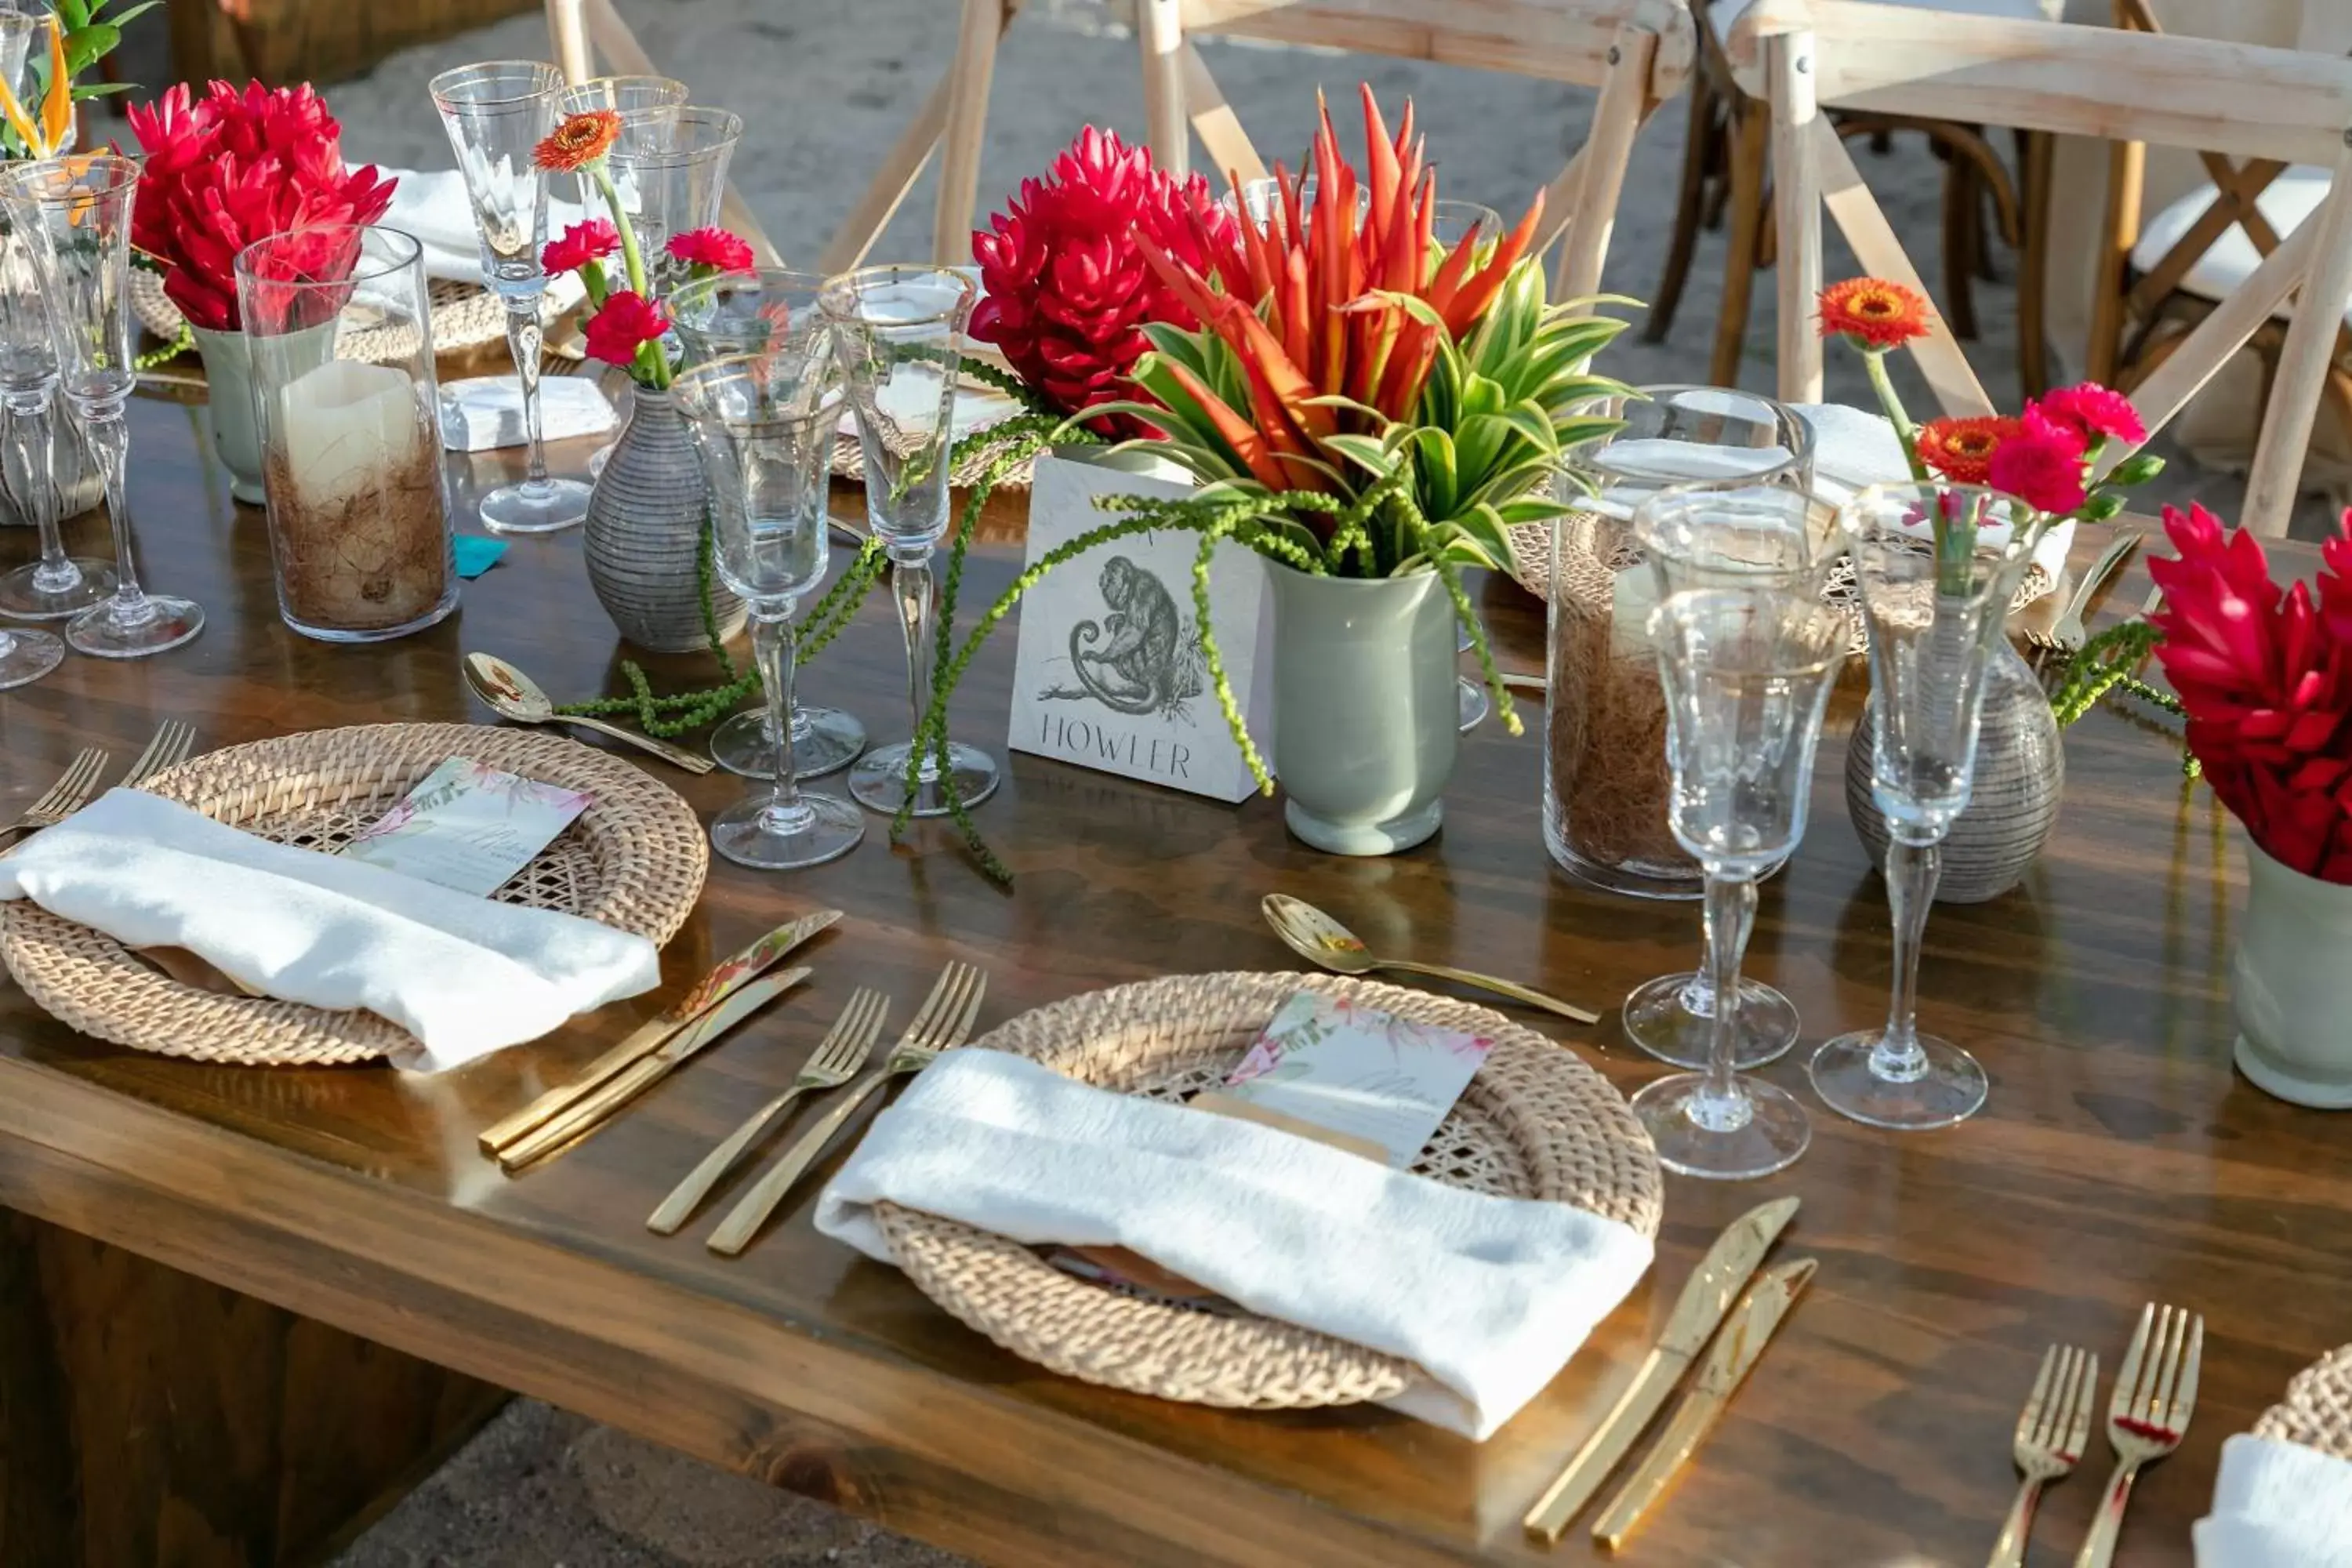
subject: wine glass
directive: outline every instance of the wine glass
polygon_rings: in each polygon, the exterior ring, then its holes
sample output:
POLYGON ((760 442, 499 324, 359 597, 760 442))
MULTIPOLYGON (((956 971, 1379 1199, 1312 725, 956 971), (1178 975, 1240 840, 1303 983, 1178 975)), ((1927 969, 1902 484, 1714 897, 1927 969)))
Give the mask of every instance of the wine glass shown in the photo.
MULTIPOLYGON (((1794 489, 1758 486, 1720 489, 1696 485, 1658 491, 1634 510, 1633 535, 1661 603, 1674 594, 1706 588, 1768 588, 1799 597, 1817 597, 1822 576, 1841 551, 1834 539, 1835 513, 1794 489)), ((1623 1031, 1637 1047, 1659 1059, 1694 1069, 1706 1066, 1712 1049, 1716 1009, 1711 974, 1704 968, 1654 978, 1628 994, 1622 1014, 1623 1031)), ((1742 979, 1734 1049, 1734 1066, 1748 1070, 1778 1058, 1794 1045, 1800 1026, 1794 1005, 1778 990, 1751 979, 1742 979)), ((1638 605, 1638 595, 1623 594, 1629 613, 1638 605)))
POLYGON ((664 121, 634 137, 626 130, 606 158, 606 167, 636 239, 652 292, 665 298, 687 275, 686 265, 668 256, 666 246, 675 235, 717 225, 724 197, 727 173, 743 128, 740 117, 723 110, 688 105, 667 110, 664 121))
POLYGON ((68 621, 65 639, 76 650, 98 657, 125 658, 149 656, 193 640, 205 623, 203 610, 189 599, 146 594, 138 581, 127 489, 129 436, 125 410, 137 381, 129 282, 131 214, 139 174, 137 161, 111 154, 71 154, 8 167, 0 176, 0 197, 14 234, 30 247, 47 312, 62 392, 83 433, 103 479, 116 558, 116 583, 110 595, 68 621))
MULTIPOLYGON (((592 110, 609 110, 621 116, 621 129, 613 152, 656 147, 667 138, 687 100, 688 89, 682 81, 655 74, 598 76, 562 89, 557 102, 559 120, 592 110)), ((588 218, 604 216, 606 209, 592 174, 583 171, 577 177, 577 202, 588 218)))
POLYGON ((534 149, 555 127, 563 79, 556 67, 543 62, 494 61, 461 67, 432 78, 431 93, 465 177, 478 227, 485 281, 505 304, 509 347, 520 377, 528 453, 526 479, 491 489, 480 498, 478 510, 485 527, 500 533, 544 533, 577 525, 585 519, 592 487, 580 479, 551 478, 547 468, 540 408, 541 304, 547 285, 541 257, 547 229, 549 180, 534 161, 534 149))
POLYGON ((693 437, 710 490, 714 564, 719 578, 749 605, 772 746, 771 787, 748 795, 712 819, 713 848, 736 863, 771 870, 803 868, 834 859, 854 848, 866 831, 862 814, 847 801, 799 790, 789 737, 794 661, 793 614, 801 596, 823 581, 829 556, 829 456, 835 415, 828 345, 820 334, 758 354, 721 358, 684 373, 675 383, 677 402, 693 437))
MULTIPOLYGON (((763 268, 754 272, 724 274, 685 285, 667 303, 689 366, 728 356, 767 352, 772 345, 811 340, 823 327, 818 300, 825 279, 818 275, 763 268)), ((844 710, 794 701, 791 717, 794 771, 802 777, 818 777, 847 766, 863 752, 868 737, 860 721, 844 710)), ((756 778, 771 776, 772 746, 763 707, 735 715, 715 729, 708 745, 713 759, 729 771, 756 778)))
MULTIPOLYGON (((1433 203, 1432 238, 1448 255, 1465 242, 1479 247, 1492 247, 1504 233, 1499 215, 1492 208, 1466 201, 1441 198, 1433 203)), ((1463 676, 1458 678, 1459 731, 1467 734, 1486 718, 1491 708, 1486 687, 1478 680, 1463 676)), ((1473 646, 1466 626, 1459 631, 1457 651, 1467 653, 1473 646)))
POLYGON ((1841 510, 1840 526, 1850 550, 1868 626, 1873 732, 1871 790, 1890 835, 1885 871, 1894 936, 1894 984, 1886 1026, 1843 1035, 1819 1047, 1809 1066, 1814 1088, 1830 1109, 1858 1121, 1901 1130, 1937 1128, 1966 1119, 1983 1104, 1988 1086, 1984 1070, 1963 1048, 1916 1029, 1916 980, 1922 937, 1939 868, 1939 845, 1970 797, 1986 665, 2013 594, 2031 559, 2036 516, 2022 501, 1980 487, 1934 483, 1867 487, 1841 510))
MULTIPOLYGON (((828 280, 820 300, 860 433, 870 523, 889 554, 892 586, 907 644, 910 710, 918 730, 929 703, 934 614, 933 553, 948 525, 950 497, 949 462, 959 358, 976 289, 966 274, 944 267, 878 266, 857 269, 828 280)), ((851 772, 850 794, 877 811, 929 816, 950 812, 950 788, 966 806, 983 800, 998 787, 995 761, 976 748, 949 742, 946 768, 928 747, 908 790, 912 739, 866 752, 851 772)))
POLYGON ((1793 850, 1804 834, 1813 762, 1826 701, 1850 636, 1846 620, 1807 592, 1763 587, 1708 587, 1672 594, 1651 613, 1650 629, 1667 700, 1671 830, 1704 869, 1707 971, 1717 1000, 1704 1070, 1673 1076, 1645 1086, 1630 1102, 1668 1170, 1702 1177, 1745 1180, 1783 1168, 1801 1155, 1810 1140, 1810 1121, 1795 1097, 1776 1086, 1738 1077, 1735 1058, 1740 1005, 1739 965, 1753 922, 1758 877, 1793 850))

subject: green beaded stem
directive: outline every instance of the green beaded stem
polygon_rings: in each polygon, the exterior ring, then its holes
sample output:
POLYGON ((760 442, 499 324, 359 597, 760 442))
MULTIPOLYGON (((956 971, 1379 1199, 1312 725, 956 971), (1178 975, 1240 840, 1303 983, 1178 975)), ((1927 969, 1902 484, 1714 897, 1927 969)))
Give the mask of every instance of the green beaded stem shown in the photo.
POLYGON ((194 342, 191 326, 184 319, 175 337, 169 342, 156 349, 134 356, 134 370, 144 371, 155 368, 194 347, 194 342))
MULTIPOLYGON (((2144 681, 2135 674, 2162 638, 2161 631, 2145 619, 2134 619, 2106 629, 2090 637, 2068 662, 2051 698, 2054 716, 2062 728, 2074 724, 2099 702, 2118 694, 2133 698, 2166 713, 2186 718, 2179 699, 2144 681)), ((2193 779, 2202 773, 2196 757, 2183 748, 2183 773, 2193 779)))

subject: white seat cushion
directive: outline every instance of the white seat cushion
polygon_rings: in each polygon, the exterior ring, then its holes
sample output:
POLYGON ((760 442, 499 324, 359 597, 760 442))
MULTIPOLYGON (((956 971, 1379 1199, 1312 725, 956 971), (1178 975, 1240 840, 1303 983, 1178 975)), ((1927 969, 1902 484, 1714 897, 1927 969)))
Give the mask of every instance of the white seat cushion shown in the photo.
MULTIPOLYGON (((2179 284, 2182 291, 2217 302, 2237 290, 2258 267, 2261 257, 2242 228, 2232 223, 2195 262, 2179 284)), ((2315 165, 2293 165, 2281 173, 2257 198, 2257 210, 2284 240, 2316 210, 2329 192, 2330 171, 2315 165)), ((2143 275, 2156 268, 2217 197, 2215 185, 2201 182, 2147 223, 2130 258, 2134 270, 2143 275)), ((2277 313, 2283 319, 2290 313, 2284 306, 2277 313)))
MULTIPOLYGON (((2064 0, 1879 0, 1883 3, 1919 9, 1948 11, 1969 15, 2026 20, 2056 21, 2063 10, 2064 0)), ((1753 0, 1712 0, 1706 8, 1706 22, 1718 39, 1725 37, 1753 0)))

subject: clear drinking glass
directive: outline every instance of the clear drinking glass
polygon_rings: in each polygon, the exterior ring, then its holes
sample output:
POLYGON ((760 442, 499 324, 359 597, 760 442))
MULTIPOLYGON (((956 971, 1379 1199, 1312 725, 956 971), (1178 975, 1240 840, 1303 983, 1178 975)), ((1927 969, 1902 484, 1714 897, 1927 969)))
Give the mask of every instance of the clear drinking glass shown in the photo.
MULTIPOLYGON (((1504 233, 1499 215, 1490 208, 1465 201, 1440 199, 1433 204, 1431 233, 1435 243, 1448 253, 1466 242, 1481 247, 1493 246, 1504 233)), ((1464 734, 1475 728, 1490 712, 1490 701, 1483 683, 1464 676, 1458 679, 1459 727, 1464 734)), ((1473 647, 1466 628, 1462 629, 1457 650, 1465 653, 1473 647)))
POLYGON ((1907 1130, 1940 1127, 1963 1120, 1981 1106, 1988 1089, 1984 1070, 1964 1049, 1916 1030, 1916 975, 1923 932, 1938 872, 1938 846, 1970 797, 1986 665, 2017 584, 2031 560, 2032 513, 2022 501, 1977 486, 1906 484, 1867 487, 1840 515, 1869 628, 1874 734, 1871 787, 1890 835, 1885 873, 1894 935, 1894 986, 1887 1025, 1832 1038, 1815 1052, 1809 1069, 1816 1090, 1833 1111, 1869 1124, 1907 1130))
POLYGON ((527 478, 484 493, 478 503, 479 519, 493 532, 541 533, 577 525, 585 519, 591 486, 579 479, 549 476, 540 412, 541 304, 547 284, 541 256, 548 229, 548 178, 533 161, 534 149, 555 127, 563 79, 558 68, 541 61, 495 61, 464 67, 434 77, 429 89, 463 173, 477 222, 486 283, 500 297, 507 312, 508 338, 521 387, 528 454, 527 478))
POLYGON ((691 430, 711 492, 715 566, 720 578, 749 605, 772 739, 772 785, 720 813, 710 825, 713 847, 728 859, 761 868, 785 869, 819 864, 845 854, 863 838, 864 816, 848 801, 799 790, 788 739, 794 663, 793 616, 800 597, 824 580, 829 555, 829 457, 835 414, 828 346, 821 334, 761 353, 719 359, 683 374, 675 383, 677 404, 691 430))
MULTIPOLYGON (((1696 485, 1660 491, 1645 499, 1634 512, 1635 544, 1648 564, 1654 591, 1661 597, 1706 588, 1769 588, 1798 598, 1817 597, 1824 574, 1842 549, 1835 538, 1835 512, 1795 489, 1758 486, 1721 489, 1696 485)), ((1711 975, 1703 968, 1652 979, 1628 994, 1622 1014, 1625 1035, 1641 1049, 1668 1063, 1696 1069, 1706 1065, 1712 1050, 1716 1012, 1711 975)), ((1774 1060, 1794 1045, 1800 1026, 1794 1005, 1774 988, 1743 978, 1734 1044, 1734 1066, 1746 1071, 1774 1060)))
MULTIPOLYGON (((821 301, 859 429, 870 525, 889 553, 893 591, 907 644, 910 710, 918 727, 928 706, 933 653, 933 552, 948 526, 950 500, 949 465, 958 362, 976 289, 968 276, 950 268, 877 265, 829 279, 821 301)), ((934 752, 921 757, 911 803, 907 785, 912 739, 866 752, 851 773, 850 794, 877 812, 894 813, 908 805, 915 816, 944 816, 950 809, 949 788, 968 806, 992 795, 1000 779, 995 761, 978 749, 950 742, 944 773, 934 752)))
POLYGON ((1801 1155, 1810 1140, 1810 1122, 1796 1098, 1776 1086, 1738 1077, 1734 1048, 1738 1034, 1739 963, 1754 921, 1757 879, 1794 849, 1803 837, 1814 756, 1826 701, 1848 641, 1847 621, 1808 593, 1752 587, 1700 589, 1672 594, 1653 611, 1650 626, 1669 712, 1670 822, 1677 839, 1704 868, 1707 967, 1717 995, 1731 1000, 1716 1009, 1705 1069, 1666 1078, 1643 1088, 1631 1101, 1667 1169, 1696 1176, 1743 1180, 1781 1169, 1801 1155))
MULTIPOLYGON (((0 575, 0 614, 29 620, 68 619, 103 599, 114 584, 112 567, 103 560, 68 556, 61 537, 60 502, 53 472, 56 433, 53 417, 58 368, 52 328, 31 241, 18 237, 0 210, 0 408, 6 416, 6 446, 0 470, 11 505, 38 532, 39 558, 0 575)), ((57 19, 52 12, 0 9, 0 73, 24 103, 38 100, 34 61, 47 62, 57 19)), ((14 653, 0 651, 0 686, 21 684, 45 646, 61 658, 62 646, 47 634, 19 634, 14 653)))
MULTIPOLYGON (((565 88, 557 95, 559 118, 598 110, 610 110, 621 115, 622 128, 614 150, 639 151, 657 147, 667 141, 688 94, 683 81, 656 75, 614 75, 591 79, 565 88)), ((577 178, 576 201, 589 219, 604 216, 606 208, 593 176, 583 172, 577 178)))
POLYGON ((66 641, 78 651, 99 657, 136 658, 192 640, 204 627, 204 611, 189 599, 146 594, 137 579, 127 489, 129 436, 124 408, 136 383, 129 278, 131 219, 139 171, 136 161, 110 154, 74 154, 11 166, 0 174, 0 198, 13 229, 29 243, 48 311, 64 399, 80 424, 103 480, 116 556, 116 584, 111 595, 68 622, 66 641))
POLYGON ((1729 389, 1668 385, 1594 400, 1580 411, 1622 421, 1615 434, 1579 448, 1570 462, 1591 491, 1570 486, 1564 497, 1575 509, 1554 525, 1550 583, 1544 829, 1553 859, 1580 880, 1606 890, 1658 899, 1696 899, 1702 890, 1698 868, 1675 840, 1666 821, 1665 712, 1646 620, 1657 596, 1654 577, 1633 534, 1632 520, 1640 502, 1665 489, 1694 484, 1811 490, 1813 448, 1809 429, 1792 411, 1770 399, 1729 389))
POLYGON ((242 331, 251 365, 274 575, 281 617, 300 635, 329 641, 370 643, 407 635, 443 620, 458 603, 453 533, 443 497, 438 405, 422 244, 405 232, 370 226, 333 225, 302 228, 255 241, 236 259, 242 331))
POLYGON ((740 117, 723 110, 688 105, 670 110, 657 135, 650 127, 641 135, 630 135, 625 120, 624 136, 607 157, 606 166, 635 233, 652 289, 664 297, 687 278, 687 266, 669 258, 665 247, 673 236, 718 224, 731 156, 743 131, 740 117))
MULTIPOLYGON (((728 356, 768 352, 772 345, 810 341, 823 327, 819 300, 825 279, 819 275, 766 268, 751 273, 726 274, 685 285, 668 302, 688 366, 728 356)), ((863 752, 868 738, 862 722, 845 711, 794 701, 791 718, 794 769, 802 778, 821 776, 848 766, 863 752)), ((715 729, 708 744, 713 759, 729 771, 754 778, 772 777, 773 738, 768 733, 764 705, 730 718, 715 729)))

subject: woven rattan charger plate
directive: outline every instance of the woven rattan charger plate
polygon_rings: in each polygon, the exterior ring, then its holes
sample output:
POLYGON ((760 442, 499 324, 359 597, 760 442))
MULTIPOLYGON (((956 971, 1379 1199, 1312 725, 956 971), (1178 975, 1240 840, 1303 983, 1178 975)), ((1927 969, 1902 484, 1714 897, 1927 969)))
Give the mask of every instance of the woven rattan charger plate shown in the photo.
POLYGON ((2335 1351, 2294 1377, 2281 1403, 2268 1409, 2252 1428, 2255 1436, 2294 1443, 2345 1459, 2352 1459, 2352 1344, 2335 1351))
MULTIPOLYGON (((454 755, 596 796, 593 805, 495 896, 502 901, 573 913, 664 943, 692 911, 707 873, 708 845, 695 813, 678 795, 623 760, 562 737, 455 723, 352 727, 276 738, 205 754, 162 773, 143 787, 215 819, 275 841, 335 850, 389 809, 433 769, 454 755)), ((20 900, 0 904, 0 959, 37 1004, 79 1031, 124 1047, 209 1061, 251 1065, 327 1065, 373 1060, 411 1039, 402 1029, 368 1012, 331 1012, 284 1000, 217 994, 166 979, 108 936, 20 900)))
MULTIPOLYGON (((1391 985, 1319 975, 1243 973, 1163 978, 1078 996, 1013 1018, 974 1044, 1034 1058, 1085 1083, 1175 1102, 1222 1081, 1285 1001, 1304 987, 1350 999, 1419 1022, 1487 1035, 1496 1044, 1412 1169, 1440 1182, 1495 1194, 1568 1203, 1655 1236, 1663 1204, 1661 1173, 1650 1141, 1617 1091, 1570 1051, 1485 1007, 1391 985)), ((1084 1381, 1176 1400, 1250 1410, 1321 1406, 1391 1398, 1421 1375, 1412 1363, 1297 1327, 1252 1315, 1198 1310, 1115 1291, 1061 1273, 1022 1243, 886 1203, 876 1216, 899 1265, 927 1295, 958 1319, 1024 1358, 1084 1381)))
MULTIPOLYGON (((436 353, 449 353, 506 341, 506 312, 499 297, 479 285, 447 279, 432 279, 427 285, 432 332, 436 353)), ((152 335, 167 342, 176 340, 186 319, 164 292, 163 274, 142 268, 131 270, 130 289, 133 310, 142 325, 152 335)), ((415 331, 405 326, 345 333, 337 342, 338 358, 378 363, 404 357, 415 350, 415 331)), ((542 300, 542 318, 551 321, 560 313, 542 300)))

